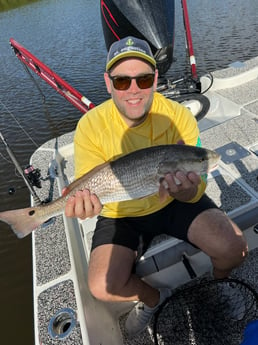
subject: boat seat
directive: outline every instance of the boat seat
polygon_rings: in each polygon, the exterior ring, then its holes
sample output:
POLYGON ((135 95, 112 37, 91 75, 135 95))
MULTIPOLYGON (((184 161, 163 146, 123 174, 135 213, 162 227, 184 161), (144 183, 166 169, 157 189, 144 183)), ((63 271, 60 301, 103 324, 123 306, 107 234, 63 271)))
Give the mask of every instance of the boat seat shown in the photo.
MULTIPOLYGON (((155 237, 147 250, 138 260, 136 266, 136 272, 138 276, 144 277, 160 271, 166 268, 181 262, 184 264, 191 278, 195 276, 194 271, 188 259, 190 257, 200 252, 200 250, 190 244, 186 242, 164 234, 155 237)), ((95 227, 97 217, 86 219, 87 220, 80 221, 85 240, 86 250, 88 258, 89 256, 93 234, 95 227)))
POLYGON ((178 263, 181 262, 183 263, 191 278, 195 277, 196 275, 193 268, 190 263, 189 258, 194 255, 200 252, 200 250, 189 243, 167 235, 159 235, 154 238, 146 252, 142 255, 137 263, 136 267, 136 271, 137 275, 143 277, 160 271, 178 263))

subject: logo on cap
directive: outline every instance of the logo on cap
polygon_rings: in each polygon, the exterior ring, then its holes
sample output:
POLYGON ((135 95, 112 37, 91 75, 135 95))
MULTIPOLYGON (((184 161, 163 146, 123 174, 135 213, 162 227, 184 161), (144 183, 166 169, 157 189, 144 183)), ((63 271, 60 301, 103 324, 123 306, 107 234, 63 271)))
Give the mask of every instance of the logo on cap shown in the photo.
POLYGON ((134 45, 134 41, 130 38, 129 38, 126 43, 127 46, 131 46, 134 45))

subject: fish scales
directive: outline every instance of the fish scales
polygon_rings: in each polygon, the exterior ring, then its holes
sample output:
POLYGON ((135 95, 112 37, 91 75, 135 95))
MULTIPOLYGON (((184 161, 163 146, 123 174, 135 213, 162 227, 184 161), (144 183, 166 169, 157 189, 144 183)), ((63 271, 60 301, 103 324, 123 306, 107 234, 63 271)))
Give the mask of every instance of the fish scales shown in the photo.
POLYGON ((203 148, 186 145, 174 145, 172 144, 150 147, 135 151, 119 158, 111 162, 105 163, 95 168, 70 184, 67 188, 67 194, 48 204, 37 207, 32 207, 23 209, 0 212, 0 219, 10 225, 18 237, 24 237, 30 233, 41 224, 54 216, 61 214, 64 210, 67 199, 71 196, 75 195, 76 191, 87 189, 98 196, 102 204, 146 197, 150 195, 158 192, 160 180, 168 173, 174 173, 179 170, 187 173, 191 171, 201 175, 205 174, 216 165, 220 157, 216 152, 203 148))
POLYGON ((121 186, 121 192, 130 199, 134 199, 141 198, 148 195, 152 194, 158 191, 159 185, 159 177, 158 173, 159 163, 164 159, 164 155, 168 147, 164 148, 159 146, 158 147, 154 147, 137 151, 134 152, 119 159, 110 163, 110 167, 113 173, 118 180, 121 186))

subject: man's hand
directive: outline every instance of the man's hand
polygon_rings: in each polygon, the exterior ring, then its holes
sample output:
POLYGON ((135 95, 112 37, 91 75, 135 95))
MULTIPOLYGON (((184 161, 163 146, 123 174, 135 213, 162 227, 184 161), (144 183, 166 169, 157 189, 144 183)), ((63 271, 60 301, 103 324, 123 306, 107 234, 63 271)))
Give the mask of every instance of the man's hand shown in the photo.
MULTIPOLYGON (((195 172, 190 172, 186 174, 178 170, 175 174, 167 174, 164 178, 160 183, 159 194, 161 202, 165 200, 168 196, 171 196, 179 201, 186 202, 194 198, 198 190, 198 186, 201 182, 201 177, 194 173, 195 172)), ((180 140, 176 143, 179 145, 183 145, 185 144, 184 140, 180 140)))
MULTIPOLYGON (((95 216, 99 214, 102 208, 102 204, 101 204, 99 199, 95 194, 91 194, 88 190, 84 190, 82 191, 77 191, 75 195, 76 196, 71 196, 67 201, 65 208, 65 215, 68 217, 76 217, 82 219, 90 218, 95 216)), ((62 192, 63 196, 67 194, 65 188, 62 192)))
POLYGON ((186 174, 178 170, 175 174, 167 174, 161 182, 159 190, 160 201, 164 201, 169 195, 178 200, 184 202, 186 202, 194 198, 196 194, 198 189, 198 185, 200 184, 201 180, 200 176, 199 176, 193 172, 190 172, 186 174))

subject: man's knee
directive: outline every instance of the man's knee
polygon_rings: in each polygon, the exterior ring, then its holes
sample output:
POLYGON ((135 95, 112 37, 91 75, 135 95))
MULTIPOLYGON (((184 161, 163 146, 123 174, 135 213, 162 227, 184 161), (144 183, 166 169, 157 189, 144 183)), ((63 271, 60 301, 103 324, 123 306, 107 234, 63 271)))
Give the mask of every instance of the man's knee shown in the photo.
POLYGON ((246 256, 248 251, 248 247, 243 233, 233 221, 219 209, 210 209, 203 212, 194 220, 189 229, 188 236, 189 240, 211 257, 223 260, 229 260, 237 264, 242 262, 246 256))
POLYGON ((103 301, 114 301, 116 298, 116 296, 120 296, 122 291, 126 284, 123 279, 119 279, 119 277, 117 276, 107 277, 107 275, 101 276, 103 275, 97 274, 95 275, 90 275, 88 278, 88 286, 91 293, 96 299, 103 301))
POLYGON ((232 263, 233 266, 239 266, 244 260, 248 253, 248 245, 245 237, 243 232, 239 228, 228 216, 224 215, 226 220, 222 226, 221 233, 222 241, 218 241, 221 245, 221 250, 224 252, 220 255, 232 263))
POLYGON ((104 245, 94 249, 91 254, 88 273, 88 285, 90 291, 95 298, 105 301, 109 301, 114 300, 115 296, 119 296, 122 290, 127 284, 132 272, 132 268, 135 258, 135 253, 130 249, 116 245, 104 245))
POLYGON ((96 298, 103 301, 108 301, 109 299, 109 295, 113 293, 112 290, 114 291, 115 289, 115 282, 110 282, 109 280, 109 284, 107 284, 106 277, 101 275, 102 274, 90 274, 88 278, 88 283, 89 289, 92 295, 96 298))
MULTIPOLYGON (((235 266, 239 266, 244 260, 248 254, 248 245, 244 235, 242 232, 238 233, 239 232, 235 232, 235 233, 230 240, 229 238, 224 249, 224 256, 230 260, 234 263, 235 266)), ((235 226, 237 225, 232 225, 235 226)))

